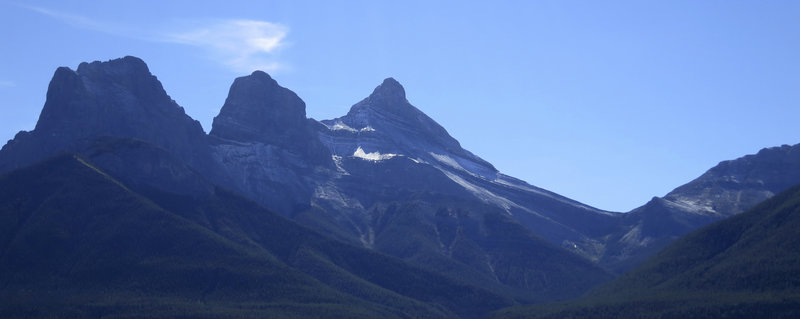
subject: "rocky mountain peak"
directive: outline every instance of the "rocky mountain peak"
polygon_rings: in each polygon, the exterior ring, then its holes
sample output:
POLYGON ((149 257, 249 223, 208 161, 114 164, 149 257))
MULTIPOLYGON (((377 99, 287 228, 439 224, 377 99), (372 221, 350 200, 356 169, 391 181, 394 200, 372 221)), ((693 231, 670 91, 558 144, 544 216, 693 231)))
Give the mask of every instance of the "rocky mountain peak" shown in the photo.
POLYGON ((321 121, 328 127, 326 142, 332 154, 353 154, 360 146, 367 152, 377 151, 388 154, 400 154, 414 158, 429 159, 433 162, 437 162, 432 153, 439 155, 444 154, 458 162, 470 167, 484 175, 489 176, 497 173, 496 169, 489 163, 462 148, 459 142, 454 138, 438 123, 408 101, 403 86, 392 77, 385 79, 368 97, 353 105, 345 116, 334 119, 321 121))
POLYGON ((76 72, 64 66, 57 69, 49 85, 46 101, 36 128, 46 130, 72 130, 84 126, 102 123, 91 123, 92 118, 102 122, 101 115, 117 117, 126 122, 135 122, 156 114, 168 117, 178 117, 184 120, 185 112, 169 97, 156 77, 151 74, 146 64, 139 58, 128 56, 104 62, 81 63, 76 72))
POLYGON ((362 112, 366 109, 383 113, 390 114, 395 117, 400 117, 409 120, 415 120, 422 112, 412 105, 407 101, 405 90, 401 84, 393 78, 389 77, 384 80, 381 84, 377 86, 369 96, 353 106, 347 115, 362 112))
POLYGON ((145 62, 139 58, 131 56, 124 56, 126 57, 111 60, 106 62, 95 61, 90 63, 84 62, 78 66, 77 73, 88 76, 100 74, 136 75, 151 76, 149 69, 145 62))
POLYGON ((256 141, 268 144, 282 144, 286 142, 288 137, 296 136, 299 128, 306 125, 305 103, 292 91, 281 86, 265 72, 255 71, 251 75, 237 78, 232 85, 227 98, 219 114, 214 119, 210 135, 220 138, 245 142, 256 141))
POLYGON ((123 58, 102 62, 81 63, 75 72, 66 66, 58 68, 49 84, 46 100, 35 128, 32 132, 18 135, 6 151, 18 154, 5 165, 10 169, 24 162, 42 158, 59 151, 76 151, 92 140, 105 136, 138 139, 169 150, 186 159, 194 159, 204 143, 205 135, 200 123, 190 118, 178 104, 169 97, 156 77, 151 74, 146 64, 139 58, 128 56, 123 58))
POLYGON ((389 77, 384 80, 380 85, 375 88, 373 92, 370 96, 370 98, 376 101, 382 100, 386 102, 407 102, 404 88, 400 83, 393 78, 389 77))
POLYGON ((214 119, 209 135, 222 141, 233 141, 243 143, 258 143, 279 149, 300 157, 309 163, 324 165, 330 165, 330 154, 313 133, 312 121, 306 118, 305 103, 293 91, 281 86, 269 75, 262 71, 254 71, 252 74, 235 79, 224 104, 219 113, 214 119))

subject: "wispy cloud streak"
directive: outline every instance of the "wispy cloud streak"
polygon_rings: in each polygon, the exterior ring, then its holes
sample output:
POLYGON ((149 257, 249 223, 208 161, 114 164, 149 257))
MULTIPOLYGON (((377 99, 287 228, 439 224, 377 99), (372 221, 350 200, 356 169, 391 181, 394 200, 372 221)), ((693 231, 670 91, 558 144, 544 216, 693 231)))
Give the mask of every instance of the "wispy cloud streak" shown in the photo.
POLYGON ((208 26, 199 27, 188 31, 169 34, 164 37, 165 41, 196 46, 206 49, 228 66, 240 72, 248 72, 258 69, 265 71, 275 71, 283 66, 275 60, 274 53, 285 45, 284 40, 288 32, 288 28, 282 25, 268 22, 252 20, 225 20, 216 22, 208 26))
POLYGON ((110 23, 88 18, 84 16, 49 9, 41 7, 23 5, 19 5, 22 7, 50 17, 77 28, 85 29, 113 35, 134 38, 141 38, 141 36, 136 36, 132 28, 125 28, 121 25, 110 23))
POLYGON ((149 29, 152 25, 134 27, 92 19, 84 16, 40 7, 20 5, 25 8, 61 21, 74 27, 129 38, 155 42, 163 42, 194 46, 200 48, 206 52, 209 58, 236 72, 250 72, 254 70, 261 70, 269 72, 285 68, 277 59, 277 52, 287 45, 284 41, 289 30, 286 26, 270 22, 254 20, 226 20, 194 21, 182 27, 170 26, 158 29, 149 29))

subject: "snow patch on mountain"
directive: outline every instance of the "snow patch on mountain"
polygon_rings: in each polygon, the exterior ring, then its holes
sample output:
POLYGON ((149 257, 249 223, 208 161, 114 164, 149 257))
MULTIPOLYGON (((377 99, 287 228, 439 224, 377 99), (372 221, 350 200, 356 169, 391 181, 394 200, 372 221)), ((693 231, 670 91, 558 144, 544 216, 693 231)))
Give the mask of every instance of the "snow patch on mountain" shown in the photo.
POLYGON ((314 199, 328 201, 338 204, 337 206, 347 208, 353 208, 364 209, 360 202, 343 194, 340 190, 335 184, 331 183, 326 183, 317 186, 314 191, 313 195, 314 199))
POLYGON ((465 172, 475 177, 491 181, 497 177, 497 171, 493 169, 477 163, 471 160, 456 156, 454 157, 449 155, 432 152, 428 152, 435 160, 457 170, 465 172))
POLYGON ((704 211, 717 214, 718 212, 714 209, 713 205, 710 200, 697 198, 693 198, 681 196, 674 196, 674 202, 685 207, 691 207, 690 211, 700 212, 704 211))
POLYGON ((678 196, 672 196, 672 198, 661 198, 661 199, 665 205, 677 210, 691 213, 697 215, 714 216, 723 217, 724 215, 714 209, 712 202, 690 197, 678 196))
POLYGON ((390 159, 399 155, 397 154, 393 154, 389 153, 385 154, 382 154, 378 151, 367 153, 359 146, 352 156, 366 160, 374 161, 378 161, 390 159))
POLYGON ((449 156, 448 155, 433 153, 435 152, 430 152, 428 153, 432 156, 438 161, 453 168, 463 171, 468 172, 465 168, 464 168, 455 160, 449 156))
POLYGON ((642 224, 639 224, 633 228, 622 237, 621 240, 623 242, 633 246, 645 247, 649 245, 653 241, 653 237, 646 237, 642 238, 642 224))
POLYGON ((529 185, 523 182, 502 174, 498 174, 498 177, 492 182, 527 192, 533 193, 553 199, 569 205, 575 206, 594 211, 606 215, 615 215, 615 214, 597 209, 555 194, 529 185))
POLYGON ((506 210, 507 213, 511 214, 510 211, 511 207, 524 208, 509 200, 493 193, 486 189, 471 183, 459 176, 453 173, 443 169, 440 169, 447 177, 467 190, 485 202, 497 205, 506 210))
POLYGON ((350 175, 350 173, 345 170, 342 164, 343 157, 341 156, 335 155, 331 155, 332 159, 336 167, 337 171, 338 172, 343 175, 350 175))
POLYGON ((341 131, 341 130, 355 133, 362 132, 373 132, 376 130, 369 125, 360 129, 356 129, 344 123, 340 120, 338 120, 332 124, 327 124, 323 121, 322 123, 330 130, 335 131, 341 131))

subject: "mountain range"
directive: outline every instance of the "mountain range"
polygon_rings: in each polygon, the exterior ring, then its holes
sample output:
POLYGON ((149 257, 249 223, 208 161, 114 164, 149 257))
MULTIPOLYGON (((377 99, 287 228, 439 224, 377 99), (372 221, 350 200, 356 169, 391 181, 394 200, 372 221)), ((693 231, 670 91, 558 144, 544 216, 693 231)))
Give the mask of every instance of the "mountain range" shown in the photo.
POLYGON ((317 316, 328 311, 344 316, 478 317, 514 303, 533 303, 574 298, 632 268, 691 230, 739 213, 800 181, 800 145, 771 148, 736 160, 723 162, 693 181, 626 214, 597 209, 502 174, 489 163, 465 149, 444 128, 407 101, 403 86, 388 77, 343 117, 320 121, 307 118, 303 100, 261 70, 235 80, 208 134, 173 101, 143 61, 133 56, 114 60, 79 64, 77 70, 58 67, 48 88, 47 99, 34 130, 20 132, 0 150, 0 167, 5 225, 0 280, 10 300, 0 311, 18 316, 63 306, 79 316, 101 312, 131 314, 138 304, 121 302, 132 295, 164 297, 140 302, 165 316, 189 309, 198 299, 205 305, 198 317, 238 311, 244 316, 276 315, 284 311, 291 316, 317 316), (295 289, 293 297, 280 298, 265 294, 274 289, 295 289), (50 299, 15 297, 30 292, 53 292, 50 299), (161 286, 157 276, 186 272, 161 286), (89 308, 84 301, 103 295, 110 298, 89 308), (86 296, 71 301, 61 298, 77 291, 86 296), (106 276, 83 282, 91 272, 104 272, 106 276), (226 280, 249 283, 237 292, 232 285, 226 280), (102 215, 111 211, 125 212, 117 219, 102 215), (285 282, 274 278, 286 271, 285 282), (138 233, 144 246, 136 246, 138 233))

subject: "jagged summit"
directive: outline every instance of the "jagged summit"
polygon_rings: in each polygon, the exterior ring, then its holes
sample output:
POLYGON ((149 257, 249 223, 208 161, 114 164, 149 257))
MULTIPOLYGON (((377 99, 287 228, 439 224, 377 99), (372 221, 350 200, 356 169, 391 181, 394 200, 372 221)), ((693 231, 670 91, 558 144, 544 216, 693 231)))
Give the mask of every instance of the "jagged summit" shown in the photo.
POLYGON ((18 154, 13 158, 0 158, 0 171, 11 169, 60 151, 76 151, 90 144, 92 140, 103 136, 139 139, 167 149, 192 162, 203 147, 205 135, 200 123, 190 118, 184 111, 166 92, 156 77, 151 74, 146 64, 139 58, 129 56, 104 62, 81 63, 75 72, 67 67, 60 67, 56 70, 48 88, 45 102, 34 130, 20 133, 2 150, 18 154))
POLYGON ((132 56, 124 56, 126 57, 110 60, 105 62, 95 61, 90 63, 86 62, 82 62, 77 69, 77 73, 86 75, 88 76, 92 74, 103 73, 132 74, 144 74, 151 75, 148 67, 142 59, 132 56))
POLYGON ((267 144, 284 143, 287 138, 294 139, 297 132, 297 128, 305 125, 306 119, 305 104, 294 92, 281 86, 264 71, 255 71, 251 75, 237 78, 231 86, 228 96, 219 114, 214 118, 210 135, 226 139, 245 142, 256 141, 267 144))
POLYGON ((76 72, 64 66, 57 69, 49 85, 46 101, 37 124, 36 129, 72 130, 80 126, 93 125, 103 126, 110 123, 99 123, 107 119, 97 117, 101 114, 117 117, 124 122, 137 122, 145 117, 160 114, 171 117, 180 117, 185 116, 183 109, 170 98, 156 77, 151 74, 146 64, 139 58, 129 56, 104 62, 81 63, 76 72))

